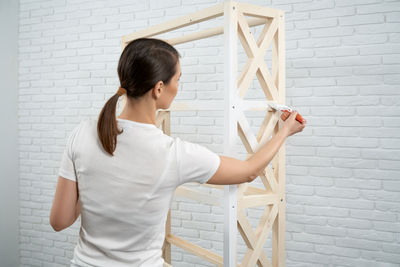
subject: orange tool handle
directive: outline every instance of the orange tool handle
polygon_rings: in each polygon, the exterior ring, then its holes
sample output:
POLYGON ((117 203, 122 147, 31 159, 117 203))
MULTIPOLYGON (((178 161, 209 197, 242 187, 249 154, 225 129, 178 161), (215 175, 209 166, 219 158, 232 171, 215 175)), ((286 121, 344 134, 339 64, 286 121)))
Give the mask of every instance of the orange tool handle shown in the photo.
MULTIPOLYGON (((295 119, 301 123, 305 122, 305 120, 298 112, 295 119)), ((287 110, 286 110, 281 111, 288 115, 289 115, 292 113, 287 110)))

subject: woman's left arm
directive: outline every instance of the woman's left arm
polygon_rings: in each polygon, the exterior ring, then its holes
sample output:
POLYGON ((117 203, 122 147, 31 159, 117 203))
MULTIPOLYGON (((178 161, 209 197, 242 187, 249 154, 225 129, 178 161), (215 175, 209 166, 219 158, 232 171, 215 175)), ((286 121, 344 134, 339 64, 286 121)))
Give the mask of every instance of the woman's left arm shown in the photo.
POLYGON ((79 199, 79 194, 77 184, 77 182, 59 176, 58 179, 56 191, 53 202, 50 215, 50 224, 53 228, 57 232, 62 230, 68 227, 74 223, 80 214, 81 207, 79 199))

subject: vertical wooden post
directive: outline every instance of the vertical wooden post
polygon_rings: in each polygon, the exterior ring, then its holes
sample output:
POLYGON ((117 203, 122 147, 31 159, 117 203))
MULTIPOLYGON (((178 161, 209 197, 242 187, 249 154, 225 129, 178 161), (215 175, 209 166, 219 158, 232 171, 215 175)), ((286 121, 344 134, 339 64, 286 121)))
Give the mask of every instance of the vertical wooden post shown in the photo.
MULTIPOLYGON (((278 207, 278 214, 273 226, 272 233, 272 265, 275 267, 285 267, 285 214, 286 210, 285 208, 286 204, 285 187, 285 168, 286 164, 285 142, 280 148, 277 157, 278 162, 277 167, 277 176, 280 200, 278 207)), ((285 103, 286 94, 285 93, 285 41, 284 37, 285 29, 284 14, 282 11, 279 17, 279 24, 277 32, 278 44, 277 51, 278 49, 278 78, 277 76, 278 86, 279 103, 285 103)), ((280 119, 279 124, 280 129, 282 126, 283 122, 280 119)))
MULTIPOLYGON (((165 262, 169 264, 171 264, 171 245, 165 238, 164 242, 163 251, 163 257, 165 262)), ((169 210, 166 223, 165 230, 165 235, 166 237, 171 234, 171 210, 169 210)))
MULTIPOLYGON (((159 114, 159 116, 163 116, 162 125, 162 129, 165 134, 170 135, 170 111, 161 111, 163 112, 159 114)), ((169 264, 171 264, 171 244, 165 238, 163 248, 163 257, 165 262, 169 264)), ((171 233, 171 210, 169 210, 166 222, 165 231, 165 236, 168 237, 171 233)))
MULTIPOLYGON (((237 118, 236 114, 238 97, 237 80, 237 32, 238 28, 237 21, 237 7, 233 1, 226 1, 224 7, 224 92, 224 154, 234 156, 234 147, 236 143, 237 131, 237 118)), ((224 234, 223 257, 224 267, 230 267, 237 266, 236 262, 237 246, 237 185, 228 185, 224 187, 224 234)))
POLYGON ((165 119, 163 121, 163 129, 164 133, 170 136, 170 111, 162 111, 165 112, 165 119))

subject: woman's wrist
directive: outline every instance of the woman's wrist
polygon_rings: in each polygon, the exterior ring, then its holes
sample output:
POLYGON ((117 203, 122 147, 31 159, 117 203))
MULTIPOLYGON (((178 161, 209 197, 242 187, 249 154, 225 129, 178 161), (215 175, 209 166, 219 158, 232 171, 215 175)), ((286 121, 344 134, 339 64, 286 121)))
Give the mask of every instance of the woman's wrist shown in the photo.
POLYGON ((281 132, 285 137, 286 138, 290 136, 289 129, 287 127, 283 126, 278 132, 281 132))

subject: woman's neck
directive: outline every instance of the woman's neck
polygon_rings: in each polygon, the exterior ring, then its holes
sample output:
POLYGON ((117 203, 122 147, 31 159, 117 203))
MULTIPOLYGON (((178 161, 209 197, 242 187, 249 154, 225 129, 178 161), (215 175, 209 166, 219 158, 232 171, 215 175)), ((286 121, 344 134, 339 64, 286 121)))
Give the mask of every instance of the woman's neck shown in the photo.
POLYGON ((144 97, 138 99, 127 99, 126 104, 123 110, 117 118, 135 121, 137 122, 144 123, 154 124, 155 126, 156 120, 156 108, 154 100, 148 99, 144 97))

